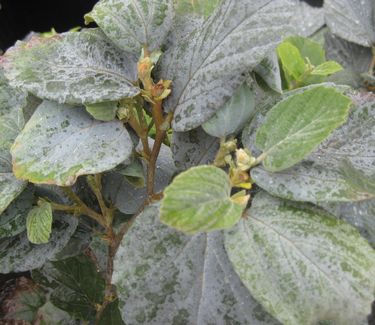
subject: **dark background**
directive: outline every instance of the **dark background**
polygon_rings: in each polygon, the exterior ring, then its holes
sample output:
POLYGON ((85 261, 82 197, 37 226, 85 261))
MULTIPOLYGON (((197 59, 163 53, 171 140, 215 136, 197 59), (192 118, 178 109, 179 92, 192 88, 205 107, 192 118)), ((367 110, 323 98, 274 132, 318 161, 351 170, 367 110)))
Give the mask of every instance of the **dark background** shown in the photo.
MULTIPOLYGON (((10 46, 14 44, 16 40, 24 38, 30 31, 39 32, 49 31, 53 27, 59 32, 63 32, 77 26, 84 26, 83 15, 89 12, 98 0, 0 0, 1 7, 0 14, 0 49, 5 50, 10 46)), ((315 6, 321 6, 324 0, 303 0, 315 6)))

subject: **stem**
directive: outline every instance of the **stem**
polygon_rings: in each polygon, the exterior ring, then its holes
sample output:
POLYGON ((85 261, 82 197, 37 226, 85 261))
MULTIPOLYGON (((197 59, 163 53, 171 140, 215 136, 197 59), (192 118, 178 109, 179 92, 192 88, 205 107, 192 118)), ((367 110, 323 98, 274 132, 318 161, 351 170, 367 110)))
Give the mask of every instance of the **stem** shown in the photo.
POLYGON ((368 73, 372 76, 373 75, 373 71, 375 66, 375 47, 372 47, 372 52, 373 54, 369 69, 368 73))
POLYGON ((264 161, 267 156, 267 154, 268 153, 264 152, 259 156, 258 156, 252 165, 252 167, 254 167, 258 165, 263 161, 264 161))

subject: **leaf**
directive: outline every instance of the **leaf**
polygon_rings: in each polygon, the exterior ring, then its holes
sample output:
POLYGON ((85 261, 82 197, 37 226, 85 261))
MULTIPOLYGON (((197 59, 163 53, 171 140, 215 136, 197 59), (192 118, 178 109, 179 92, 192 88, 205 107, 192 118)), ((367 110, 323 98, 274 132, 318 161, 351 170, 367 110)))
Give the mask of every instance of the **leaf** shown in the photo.
POLYGON ((122 325, 126 324, 122 320, 120 311, 118 305, 118 299, 116 299, 116 300, 107 305, 103 312, 102 316, 99 321, 97 325, 122 325))
POLYGON ((325 56, 325 52, 322 46, 318 43, 308 38, 299 36, 292 36, 287 38, 284 42, 288 42, 294 46, 299 50, 301 55, 304 59, 308 58, 311 63, 316 66, 321 64, 325 62, 326 60, 325 56))
POLYGON ((10 172, 0 172, 0 214, 4 212, 11 203, 26 187, 27 183, 21 180, 19 180, 10 172))
POLYGON ((52 211, 52 207, 50 203, 46 202, 42 202, 39 206, 35 207, 28 213, 26 222, 27 234, 29 241, 34 244, 43 244, 48 243, 52 229, 52 222, 53 218, 52 211))
POLYGON ((306 69, 305 62, 298 48, 292 44, 286 41, 280 44, 277 48, 277 52, 283 67, 288 83, 292 80, 298 80, 304 73, 306 69))
POLYGON ((341 171, 345 180, 352 186, 358 190, 367 193, 371 194, 375 197, 375 173, 371 175, 367 175, 363 172, 353 167, 353 165, 348 161, 343 161, 341 168, 341 171))
POLYGON ((342 38, 351 42, 364 46, 371 47, 375 42, 375 28, 373 20, 374 2, 371 0, 353 1, 347 0, 327 0, 324 2, 325 16, 326 22, 331 31, 342 38))
POLYGON ((13 237, 0 239, 0 273, 22 272, 29 271, 42 266, 45 262, 54 258, 56 254, 62 250, 69 241, 76 228, 78 223, 77 219, 71 216, 56 214, 50 239, 47 244, 35 245, 29 242, 26 232, 25 232, 13 237))
POLYGON ((15 236, 22 232, 26 229, 26 217, 32 206, 34 199, 34 189, 30 186, 23 191, 8 207, 0 216, 0 238, 9 237, 15 236))
POLYGON ((324 16, 324 12, 323 8, 318 7, 314 7, 303 1, 296 0, 296 6, 293 18, 293 25, 295 29, 295 34, 298 34, 302 36, 307 37, 311 36, 321 28, 325 25, 324 16))
POLYGON ((173 80, 173 92, 167 99, 165 107, 167 111, 175 111, 173 125, 173 129, 178 132, 190 130, 197 127, 211 117, 229 99, 244 80, 243 73, 255 67, 279 42, 283 33, 289 30, 289 20, 291 16, 291 8, 288 1, 276 1, 264 0, 250 3, 245 0, 224 0, 218 8, 202 26, 194 31, 177 45, 170 48, 163 57, 161 62, 160 75, 165 79, 173 80))
POLYGON ((366 191, 359 189, 354 186, 343 177, 339 171, 331 169, 313 162, 308 161, 304 161, 288 169, 277 172, 269 172, 260 167, 256 168, 251 171, 251 176, 257 185, 271 194, 283 198, 296 201, 321 202, 345 202, 367 200, 374 196, 366 191))
POLYGON ((241 282, 231 266, 223 246, 223 237, 221 233, 200 234, 193 237, 187 236, 160 223, 158 213, 159 205, 151 205, 139 216, 122 241, 115 258, 113 280, 118 292, 120 309, 123 318, 127 324, 194 324, 198 325, 215 324, 222 324, 224 320, 229 324, 274 325, 278 324, 264 312, 262 307, 255 302, 241 282), (145 237, 148 240, 138 240, 145 237))
MULTIPOLYGON (((123 176, 121 172, 114 171, 105 175, 103 181, 103 192, 107 200, 111 202, 123 213, 128 214, 132 214, 136 213, 148 197, 146 187, 139 188, 130 183, 127 178, 123 176)), ((157 165, 155 179, 155 192, 161 192, 168 185, 176 170, 174 164, 170 148, 163 144, 158 157, 156 165, 157 165)), ((143 171, 146 175, 146 166, 143 164, 143 171)), ((151 146, 153 142, 149 138, 149 142, 151 146)))
POLYGON ((225 246, 234 268, 245 285, 259 302, 284 325, 317 324, 326 321, 342 324, 361 324, 365 322, 373 297, 373 290, 375 286, 375 252, 353 227, 344 222, 336 220, 327 214, 311 207, 293 204, 273 198, 265 193, 260 193, 254 199, 247 219, 243 219, 236 227, 226 233, 225 246))
POLYGON ((239 132, 252 116, 254 114, 255 108, 254 95, 252 91, 245 82, 243 85, 239 87, 228 102, 221 108, 207 121, 202 126, 205 132, 213 136, 220 138, 224 138, 230 135, 235 135, 239 132))
POLYGON ((95 21, 108 37, 120 48, 126 51, 133 52, 138 55, 140 54, 142 47, 146 45, 149 51, 159 50, 172 25, 174 15, 173 6, 173 0, 154 0, 150 1, 146 0, 101 0, 96 4, 91 12, 85 15, 85 20, 86 24, 90 22, 95 21))
POLYGON ((105 282, 100 273, 96 270, 95 265, 91 259, 83 254, 79 256, 70 258, 59 261, 51 262, 46 263, 41 269, 33 271, 32 275, 34 279, 45 287, 52 289, 50 300, 55 306, 69 313, 71 316, 85 320, 93 320, 96 312, 96 305, 102 303, 104 295, 105 282))
POLYGON ((69 32, 49 38, 42 38, 38 37, 31 39, 28 43, 18 42, 15 46, 8 50, 2 59, 6 75, 12 86, 24 89, 43 99, 47 99, 69 104, 91 104, 101 102, 118 100, 122 98, 136 96, 140 91, 133 84, 136 79, 136 57, 121 51, 114 46, 99 29, 85 29, 79 32, 69 32))
POLYGON ((334 89, 323 87, 315 87, 300 94, 296 94, 280 102, 267 113, 266 120, 257 132, 256 139, 256 146, 263 151, 265 158, 263 162, 264 167, 270 171, 279 171, 292 166, 304 158, 310 153, 336 128, 345 122, 351 104, 351 100, 334 89))
POLYGON ((325 33, 325 46, 327 53, 327 58, 336 61, 344 67, 344 70, 333 76, 329 79, 335 82, 343 84, 347 84, 357 88, 363 86, 363 80, 361 74, 368 71, 372 57, 372 52, 370 48, 364 47, 344 40, 330 33, 325 33))
POLYGON ((211 1, 203 0, 175 0, 176 4, 176 13, 182 15, 188 13, 193 13, 197 14, 201 16, 208 17, 211 15, 215 8, 217 8, 219 4, 220 4, 222 0, 209 0, 211 1))
POLYGON ((326 76, 340 71, 343 69, 341 65, 334 61, 328 61, 321 64, 314 68, 311 72, 312 75, 322 76, 326 76))
POLYGON ((176 166, 179 171, 182 171, 195 166, 209 164, 213 162, 216 154, 219 149, 219 140, 215 137, 213 137, 204 132, 203 128, 198 128, 187 132, 173 132, 172 139, 171 149, 173 153, 173 158, 176 166))
POLYGON ((125 165, 120 165, 116 168, 116 172, 117 172, 122 175, 125 176, 126 180, 132 185, 136 187, 144 187, 145 185, 145 172, 141 159, 137 158, 135 158, 129 165, 123 166, 125 165))
POLYGON ((51 302, 47 301, 38 311, 37 319, 41 319, 42 321, 41 325, 77 325, 76 320, 72 319, 69 315, 69 314, 63 311, 52 304, 51 302))
POLYGON ((39 107, 16 140, 11 150, 13 161, 13 171, 18 178, 37 183, 55 184, 61 186, 68 186, 74 184, 78 176, 82 175, 99 173, 113 168, 129 157, 132 151, 132 143, 127 131, 120 121, 106 122, 100 122, 92 118, 81 108, 74 108, 45 100, 39 107))
POLYGON ((218 168, 213 166, 199 166, 190 169, 176 176, 171 184, 165 189, 161 207, 161 222, 189 234, 194 234, 198 232, 210 231, 228 228, 234 225, 241 218, 243 207, 230 199, 231 189, 231 185, 229 177, 225 172, 218 168))
POLYGON ((86 105, 86 109, 88 113, 96 119, 102 121, 111 121, 115 119, 117 110, 118 109, 117 102, 104 102, 102 103, 95 103, 97 104, 86 105))
POLYGON ((282 93, 282 84, 280 72, 280 68, 278 60, 276 53, 272 53, 272 54, 268 56, 259 63, 254 69, 254 70, 265 82, 271 89, 279 93, 282 93))

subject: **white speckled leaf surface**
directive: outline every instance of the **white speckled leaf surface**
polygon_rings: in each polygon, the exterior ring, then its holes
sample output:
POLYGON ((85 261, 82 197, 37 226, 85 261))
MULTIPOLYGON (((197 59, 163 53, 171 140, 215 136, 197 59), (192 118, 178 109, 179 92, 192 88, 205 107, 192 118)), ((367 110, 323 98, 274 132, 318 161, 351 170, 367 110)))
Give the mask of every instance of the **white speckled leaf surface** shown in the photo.
POLYGON ((117 46, 122 49, 139 55, 143 46, 146 45, 150 51, 159 49, 171 28, 174 16, 173 4, 173 0, 101 0, 95 6, 92 11, 85 16, 86 21, 95 21, 98 25, 117 46))
POLYGON ((11 150, 13 161, 13 171, 17 177, 37 183, 55 184, 61 186, 73 185, 79 175, 94 174, 112 169, 129 157, 133 147, 129 134, 120 121, 102 122, 94 119, 81 107, 73 107, 48 101, 44 101, 38 108, 21 133, 17 138, 11 150))
POLYGON ((290 30, 289 24, 292 15, 291 2, 265 0, 257 1, 237 0, 225 0, 202 26, 194 31, 179 43, 168 50, 162 60, 160 74, 163 78, 173 80, 173 92, 166 102, 166 110, 175 111, 173 127, 176 131, 187 131, 197 127, 204 122, 232 96, 235 90, 245 79, 242 73, 247 71, 254 67, 278 44, 283 34, 290 30))
POLYGON ((5 69, 5 73, 12 86, 22 88, 41 98, 71 104, 91 104, 106 101, 112 101, 127 97, 132 97, 139 93, 139 89, 132 84, 137 80, 136 71, 137 56, 119 50, 99 29, 84 29, 79 32, 68 32, 48 38, 34 37, 28 42, 19 42, 13 47, 8 50, 2 59, 2 63, 5 69))
POLYGON ((160 223, 158 215, 159 205, 153 205, 148 207, 136 220, 133 226, 123 240, 115 259, 113 281, 117 288, 122 316, 128 325, 141 324, 153 325, 168 324, 200 325, 213 324, 222 325, 231 324, 274 325, 279 324, 268 315, 259 304, 254 301, 233 270, 224 250, 222 234, 217 232, 189 237, 160 223))
POLYGON ((370 312, 375 285, 375 252, 357 230, 348 224, 338 220, 326 213, 308 206, 300 206, 274 198, 263 192, 256 195, 248 214, 248 218, 244 219, 225 234, 225 247, 237 273, 253 295, 268 311, 286 325, 317 324, 321 321, 332 321, 336 324, 344 325, 363 324, 370 312))

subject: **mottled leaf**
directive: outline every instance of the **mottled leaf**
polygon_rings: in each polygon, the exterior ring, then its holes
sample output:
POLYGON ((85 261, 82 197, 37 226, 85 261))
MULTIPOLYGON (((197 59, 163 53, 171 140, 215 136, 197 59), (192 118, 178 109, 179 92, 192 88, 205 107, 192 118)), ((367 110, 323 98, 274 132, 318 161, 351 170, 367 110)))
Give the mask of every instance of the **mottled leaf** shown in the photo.
POLYGON ((348 161, 343 161, 341 167, 341 171, 345 180, 352 186, 358 190, 373 195, 375 198, 375 173, 370 175, 366 175, 365 173, 358 169, 354 168, 352 164, 348 161))
POLYGON ((67 313, 53 305, 51 302, 47 301, 38 311, 37 318, 39 320, 41 320, 41 325, 77 325, 77 320, 74 319, 67 313))
MULTIPOLYGON (((103 182, 103 190, 105 197, 115 205, 122 213, 131 214, 137 212, 147 198, 147 192, 146 187, 140 188, 131 184, 126 177, 124 177, 121 173, 114 171, 105 175, 103 182)), ((155 188, 155 192, 163 191, 164 189, 169 183, 176 170, 174 164, 170 148, 165 145, 162 145, 161 150, 156 163, 155 188)), ((146 167, 144 163, 144 173, 146 176, 146 167)), ((152 147, 152 141, 149 142, 152 147)))
POLYGON ((49 202, 43 202, 38 206, 34 207, 28 214, 26 220, 27 236, 30 242, 34 244, 43 244, 48 243, 52 229, 52 220, 53 222, 52 207, 49 202))
POLYGON ((29 242, 26 232, 25 232, 13 237, 0 239, 0 273, 21 272, 28 271, 42 266, 47 261, 54 258, 55 255, 63 249, 76 229, 78 223, 77 219, 71 216, 56 214, 50 239, 47 244, 35 245, 29 242))
POLYGON ((34 192, 32 187, 30 186, 23 191, 8 207, 0 216, 0 238, 7 237, 15 236, 22 232, 26 229, 26 218, 28 213, 32 207, 34 199, 34 192))
POLYGON ((277 44, 283 35, 289 28, 292 4, 288 1, 274 1, 266 0, 251 2, 244 0, 225 0, 202 26, 194 31, 177 45, 172 47, 163 56, 160 75, 165 79, 173 80, 173 92, 166 102, 166 110, 175 111, 173 126, 175 131, 187 131, 197 127, 206 120, 229 99, 244 80, 243 73, 255 67, 277 44))
POLYGON ((11 203, 25 188, 27 184, 26 182, 17 179, 11 172, 12 171, 6 172, 0 172, 0 215, 11 203))
POLYGON ((345 122, 346 120, 351 102, 349 98, 341 94, 334 89, 323 87, 315 87, 302 93, 291 96, 280 102, 270 110, 267 114, 265 122, 257 132, 256 141, 256 146, 263 151, 265 158, 263 162, 264 167, 270 171, 279 171, 292 166, 304 158, 316 148, 322 141, 326 139, 333 130, 345 122))
POLYGON ((282 84, 280 72, 280 68, 277 55, 274 52, 268 56, 259 63, 254 69, 254 70, 266 83, 271 89, 279 93, 282 93, 282 84))
POLYGON ((368 71, 372 57, 372 52, 370 48, 364 47, 344 40, 330 33, 325 33, 325 46, 328 59, 336 61, 344 67, 344 71, 338 73, 329 79, 337 83, 346 84, 358 88, 363 85, 363 79, 360 74, 368 71))
POLYGON ((211 1, 203 0, 175 0, 176 6, 176 10, 177 14, 181 14, 182 15, 188 13, 193 13, 204 17, 208 17, 221 2, 223 0, 209 0, 211 1))
POLYGON ((261 306, 254 301, 233 270, 227 257, 223 245, 222 233, 201 234, 191 237, 185 235, 160 223, 158 214, 159 205, 148 206, 136 221, 122 241, 115 259, 113 281, 116 286, 119 297, 119 304, 123 319, 128 325, 143 324, 185 324, 192 325, 221 324, 227 323, 234 324, 269 325, 277 323, 265 313, 261 306))
POLYGON ((171 184, 165 189, 161 207, 161 213, 160 217, 162 222, 172 227, 189 234, 194 234, 198 232, 219 230, 228 228, 234 225, 242 216, 243 207, 231 200, 230 196, 231 192, 231 183, 228 175, 222 170, 213 166, 198 166, 190 169, 176 176, 171 184))
POLYGON ((236 135, 254 114, 255 106, 254 96, 253 92, 245 82, 244 84, 239 87, 228 102, 221 108, 206 122, 202 126, 205 132, 213 136, 220 138, 224 138, 230 135, 236 135))
POLYGON ((115 119, 117 110, 118 109, 117 102, 115 102, 109 101, 111 102, 95 103, 97 104, 86 105, 86 109, 88 113, 96 119, 102 121, 111 121, 115 119))
POLYGON ((308 37, 312 35, 322 27, 325 25, 324 16, 324 12, 323 8, 314 7, 303 1, 295 0, 296 4, 295 12, 293 18, 293 25, 295 29, 295 33, 305 37, 308 37))
POLYGON ((93 119, 81 108, 74 108, 45 100, 39 107, 16 140, 11 150, 13 161, 13 171, 18 178, 25 179, 35 183, 56 184, 60 186, 72 185, 80 175, 99 173, 113 168, 129 157, 132 150, 132 143, 127 131, 119 121, 107 122, 101 122, 93 119))
POLYGON ((363 324, 370 310, 375 284, 375 252, 353 227, 344 222, 337 220, 328 214, 308 206, 300 206, 273 198, 264 193, 260 193, 254 199, 247 219, 243 219, 236 227, 226 233, 225 244, 230 260, 243 282, 258 301, 273 315, 286 325, 315 324, 326 321, 344 325, 363 324))
POLYGON ((46 263, 41 269, 33 271, 33 278, 45 287, 53 289, 50 298, 51 302, 59 308, 67 312, 74 317, 86 320, 94 320, 96 309, 96 305, 102 303, 104 296, 105 281, 101 274, 97 271, 95 265, 91 259, 83 254, 79 256, 70 258, 59 261, 51 262, 46 263))
POLYGON ((279 172, 269 172, 259 166, 251 171, 251 175, 256 184, 271 194, 283 198, 296 201, 321 202, 354 201, 367 200, 374 196, 363 190, 357 188, 345 179, 341 173, 337 170, 327 168, 323 165, 319 165, 313 162, 308 161, 304 161, 290 168, 279 172))
POLYGON ((173 153, 173 158, 176 166, 179 171, 185 170, 191 167, 212 163, 219 149, 219 142, 218 138, 208 135, 201 127, 187 132, 173 132, 171 148, 173 153))
POLYGON ((354 43, 365 46, 370 47, 375 43, 375 27, 373 19, 374 1, 370 0, 353 1, 349 0, 325 0, 324 2, 325 16, 326 22, 331 31, 342 38, 354 43))
POLYGON ((19 42, 13 47, 7 51, 2 60, 6 73, 11 85, 25 89, 41 98, 71 104, 90 104, 100 102, 117 100, 126 97, 132 97, 139 93, 139 89, 133 85, 136 78, 136 57, 121 51, 113 45, 99 29, 86 29, 79 32, 69 32, 49 38, 35 37, 27 43, 19 42))
MULTIPOLYGON (((136 187, 144 187, 145 185, 145 172, 144 167, 140 158, 135 158, 130 164, 126 165, 120 165, 114 170, 125 177, 128 182, 132 185, 136 187)), ((168 151, 163 145, 163 151, 162 155, 164 155, 164 151, 168 151)), ((169 157, 171 156, 169 153, 169 157)))
POLYGON ((173 4, 173 0, 100 0, 95 6, 91 12, 85 15, 85 19, 86 23, 94 21, 118 47, 126 51, 133 52, 139 55, 143 46, 147 46, 148 50, 152 51, 159 49, 171 27, 174 15, 173 4))

